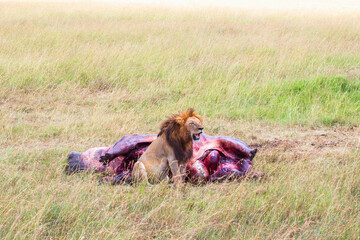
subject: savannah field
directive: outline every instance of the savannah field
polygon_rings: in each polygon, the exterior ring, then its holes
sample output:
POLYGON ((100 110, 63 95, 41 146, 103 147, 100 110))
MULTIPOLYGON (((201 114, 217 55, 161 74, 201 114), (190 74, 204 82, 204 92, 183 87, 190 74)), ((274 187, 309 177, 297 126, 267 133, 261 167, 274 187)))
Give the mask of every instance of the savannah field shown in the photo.
POLYGON ((0 10, 0 239, 291 239, 360 239, 360 12, 335 13, 287 11, 248 11, 225 9, 196 9, 134 6, 88 3, 9 3, 1 2, 0 10), (212 135, 228 135, 242 140, 259 150, 254 160, 254 169, 267 173, 262 181, 246 180, 239 182, 212 183, 203 186, 187 185, 180 189, 161 184, 150 188, 100 184, 98 174, 85 173, 68 176, 64 172, 67 154, 71 151, 83 151, 96 146, 110 146, 124 135, 139 133, 157 133, 160 122, 168 116, 192 106, 204 117, 205 133, 212 135))

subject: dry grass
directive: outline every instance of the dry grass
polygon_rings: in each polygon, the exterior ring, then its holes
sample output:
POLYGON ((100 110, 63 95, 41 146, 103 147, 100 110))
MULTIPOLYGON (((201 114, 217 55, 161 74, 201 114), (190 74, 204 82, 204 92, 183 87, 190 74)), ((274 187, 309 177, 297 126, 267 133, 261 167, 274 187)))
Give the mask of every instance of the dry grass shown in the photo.
POLYGON ((316 16, 290 12, 276 13, 221 10, 185 10, 123 7, 92 4, 39 4, 0 3, 0 172, 0 237, 4 239, 84 239, 155 238, 214 239, 222 238, 245 239, 293 238, 306 239, 357 239, 360 234, 359 128, 360 50, 360 13, 342 15, 320 14, 316 16), (160 121, 170 114, 192 106, 204 116, 206 132, 213 135, 230 135, 260 149, 255 161, 255 168, 268 174, 262 182, 249 181, 193 186, 176 189, 161 184, 151 189, 103 185, 99 184, 97 175, 83 174, 68 176, 63 173, 67 153, 73 150, 82 151, 94 146, 105 146, 113 143, 125 134, 157 132, 160 121))

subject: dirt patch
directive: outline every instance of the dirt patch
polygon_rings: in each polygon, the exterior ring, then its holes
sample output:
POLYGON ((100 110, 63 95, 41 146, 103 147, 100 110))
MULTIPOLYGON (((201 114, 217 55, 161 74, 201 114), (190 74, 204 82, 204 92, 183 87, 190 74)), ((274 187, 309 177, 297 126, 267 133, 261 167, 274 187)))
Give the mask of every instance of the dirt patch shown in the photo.
POLYGON ((259 144, 255 144, 251 145, 251 147, 256 148, 262 148, 267 149, 272 148, 285 149, 294 148, 298 146, 303 143, 296 140, 289 140, 279 139, 275 139, 270 141, 266 141, 263 143, 259 144))
MULTIPOLYGON (((298 128, 293 128, 288 130, 280 129, 275 129, 271 131, 278 131, 278 134, 274 132, 271 136, 278 136, 282 138, 276 137, 272 139, 266 138, 261 138, 260 134, 254 142, 249 146, 259 149, 258 156, 265 159, 266 162, 291 161, 289 162, 306 159, 315 159, 320 157, 329 156, 340 155, 359 147, 360 143, 360 127, 344 129, 324 128, 306 128, 300 127, 298 128)), ((265 134, 269 136, 269 132, 265 134)))

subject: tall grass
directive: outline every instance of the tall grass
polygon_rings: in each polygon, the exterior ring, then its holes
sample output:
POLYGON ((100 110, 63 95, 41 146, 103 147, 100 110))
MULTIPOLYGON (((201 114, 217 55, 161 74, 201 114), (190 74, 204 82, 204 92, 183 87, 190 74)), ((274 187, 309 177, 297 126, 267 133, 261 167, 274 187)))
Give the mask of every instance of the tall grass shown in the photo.
POLYGON ((359 174, 360 68, 360 17, 358 13, 346 14, 322 14, 316 15, 292 12, 250 12, 212 9, 198 10, 135 7, 97 4, 23 3, 0 3, 0 188, 0 239, 86 239, 153 238, 216 239, 221 238, 244 239, 294 238, 305 239, 355 239, 359 237, 360 183, 358 179, 359 174), (63 171, 67 153, 73 150, 82 151, 94 146, 108 146, 126 134, 143 133, 157 133, 160 122, 167 116, 187 107, 193 107, 204 117, 206 133, 216 135, 229 135, 241 139, 259 149, 254 168, 267 174, 262 182, 247 180, 241 182, 188 186, 179 189, 163 184, 149 188, 100 185, 96 174, 65 175, 63 171))
MULTIPOLYGON (((161 108, 169 107, 169 103, 173 104, 172 110, 194 105, 204 113, 253 120, 260 118, 287 123, 317 124, 327 124, 340 122, 354 124, 359 123, 359 107, 357 99, 349 97, 340 90, 328 85, 335 96, 332 102, 321 96, 319 100, 320 104, 310 111, 319 113, 313 118, 308 111, 292 112, 297 106, 285 109, 288 113, 274 109, 271 114, 262 112, 271 110, 273 106, 260 98, 272 98, 267 93, 283 95, 281 102, 291 101, 285 89, 273 87, 284 84, 295 84, 300 81, 316 81, 320 78, 332 78, 334 86, 338 86, 336 79, 341 76, 340 82, 346 84, 359 85, 359 19, 358 14, 334 16, 330 15, 310 16, 299 14, 285 13, 281 14, 232 12, 217 10, 200 11, 135 8, 110 8, 95 6, 44 4, 40 5, 14 4, 2 4, 3 14, 0 19, 2 41, 0 46, 1 52, 0 67, 2 96, 12 89, 24 89, 34 91, 57 88, 62 89, 72 88, 99 91, 112 91, 121 89, 132 95, 139 96, 143 95, 170 100, 159 104, 161 108), (344 112, 341 106, 344 101, 350 104, 344 112), (329 108, 334 111, 329 115, 320 113, 329 108)), ((310 91, 308 95, 299 94, 298 98, 303 98, 312 105, 318 93, 310 91)), ((140 104, 134 103, 141 110, 148 109, 148 97, 140 97, 140 104)))

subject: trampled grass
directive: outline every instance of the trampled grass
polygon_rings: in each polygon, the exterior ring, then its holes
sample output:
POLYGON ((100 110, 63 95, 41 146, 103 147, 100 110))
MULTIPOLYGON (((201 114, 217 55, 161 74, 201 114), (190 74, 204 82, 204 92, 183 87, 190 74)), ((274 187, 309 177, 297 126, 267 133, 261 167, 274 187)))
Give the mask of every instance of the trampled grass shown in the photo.
POLYGON ((337 14, 286 12, 250 12, 212 9, 200 10, 133 7, 116 5, 39 3, 0 3, 0 187, 0 239, 86 239, 155 238, 216 239, 221 238, 244 239, 294 238, 301 239, 357 239, 360 235, 359 127, 360 117, 360 13, 337 14), (73 150, 83 151, 91 147, 110 145, 124 135, 138 133, 156 133, 160 123, 165 117, 186 107, 193 107, 204 117, 206 133, 214 135, 228 135, 238 138, 259 149, 254 168, 267 174, 261 182, 247 180, 240 182, 190 186, 180 189, 161 184, 149 189, 99 184, 97 174, 64 175, 64 169, 67 153, 73 150))

